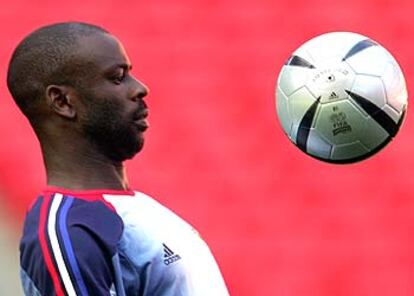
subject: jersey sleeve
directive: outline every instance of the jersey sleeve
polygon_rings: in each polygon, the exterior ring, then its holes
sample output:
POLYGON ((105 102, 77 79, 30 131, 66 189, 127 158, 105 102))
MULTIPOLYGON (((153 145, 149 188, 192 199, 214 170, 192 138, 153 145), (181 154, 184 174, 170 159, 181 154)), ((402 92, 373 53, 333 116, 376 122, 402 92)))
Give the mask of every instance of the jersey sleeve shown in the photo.
POLYGON ((116 213, 101 201, 86 201, 67 196, 57 195, 51 201, 45 231, 46 252, 49 252, 48 269, 52 277, 57 295, 111 295, 111 290, 115 285, 115 273, 112 259, 117 255, 117 243, 123 231, 122 221, 116 213))
POLYGON ((72 243, 73 251, 72 257, 67 255, 71 252, 65 250, 67 254, 65 262, 72 282, 73 282, 74 289, 80 291, 75 295, 110 295, 110 291, 115 282, 112 261, 112 257, 116 254, 112 250, 108 250, 97 235, 92 231, 84 227, 78 225, 70 228, 70 238, 72 243))

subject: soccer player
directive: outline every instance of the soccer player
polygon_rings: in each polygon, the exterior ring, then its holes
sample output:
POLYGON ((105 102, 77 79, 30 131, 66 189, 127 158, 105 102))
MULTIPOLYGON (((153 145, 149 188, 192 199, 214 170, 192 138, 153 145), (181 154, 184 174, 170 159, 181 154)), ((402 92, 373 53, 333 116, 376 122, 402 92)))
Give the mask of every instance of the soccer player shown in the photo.
POLYGON ((121 43, 104 29, 85 23, 70 22, 50 25, 39 29, 30 34, 17 46, 10 61, 7 79, 8 87, 15 101, 32 126, 41 145, 47 176, 47 186, 30 207, 27 214, 20 246, 21 280, 26 295, 203 295, 213 296, 229 295, 217 265, 208 247, 192 227, 172 212, 147 195, 130 189, 122 161, 132 158, 143 146, 147 123, 148 109, 144 99, 148 92, 146 86, 131 74, 131 63, 121 43))

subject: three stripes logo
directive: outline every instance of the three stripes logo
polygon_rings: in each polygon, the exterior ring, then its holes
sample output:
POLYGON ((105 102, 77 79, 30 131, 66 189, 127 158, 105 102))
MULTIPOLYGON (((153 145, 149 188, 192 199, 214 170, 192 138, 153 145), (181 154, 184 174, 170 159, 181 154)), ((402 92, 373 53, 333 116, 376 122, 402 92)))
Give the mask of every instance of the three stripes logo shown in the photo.
POLYGON ((164 253, 164 261, 163 259, 164 264, 168 266, 169 265, 181 259, 181 257, 177 254, 174 253, 167 245, 163 243, 164 253))

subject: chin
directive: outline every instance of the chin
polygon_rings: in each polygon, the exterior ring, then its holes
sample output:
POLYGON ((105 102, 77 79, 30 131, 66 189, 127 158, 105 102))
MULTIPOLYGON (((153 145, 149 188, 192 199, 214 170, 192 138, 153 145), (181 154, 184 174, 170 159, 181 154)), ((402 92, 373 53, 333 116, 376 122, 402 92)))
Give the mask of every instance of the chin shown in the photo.
POLYGON ((138 133, 134 131, 119 128, 117 133, 113 132, 113 133, 100 134, 100 137, 95 137, 94 142, 102 149, 101 151, 111 160, 115 162, 121 162, 132 158, 143 149, 144 143, 144 137, 143 133, 138 133))
POLYGON ((138 140, 132 148, 132 145, 129 149, 125 149, 117 155, 122 155, 122 161, 131 159, 142 150, 144 146, 144 141, 142 137, 139 141, 138 140))

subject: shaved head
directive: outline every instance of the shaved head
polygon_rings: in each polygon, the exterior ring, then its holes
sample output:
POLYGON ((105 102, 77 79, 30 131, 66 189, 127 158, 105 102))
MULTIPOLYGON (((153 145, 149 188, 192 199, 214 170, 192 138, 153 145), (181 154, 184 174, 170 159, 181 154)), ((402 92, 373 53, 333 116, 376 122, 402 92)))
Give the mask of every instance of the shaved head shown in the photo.
POLYGON ((70 22, 54 24, 38 29, 23 39, 14 52, 9 65, 7 81, 10 92, 19 107, 29 120, 41 144, 46 164, 53 166, 56 160, 60 171, 60 164, 65 155, 75 152, 73 156, 78 158, 80 150, 87 154, 94 150, 93 158, 98 154, 108 160, 119 163, 132 157, 143 148, 144 133, 147 128, 147 107, 143 99, 147 94, 147 88, 130 73, 132 66, 124 48, 119 40, 102 28, 90 24, 70 22))
POLYGON ((30 118, 37 105, 39 104, 47 86, 52 84, 63 85, 61 84, 77 87, 81 83, 83 75, 86 75, 88 71, 87 63, 80 60, 76 53, 79 44, 78 42, 81 37, 86 37, 92 35, 108 33, 107 31, 94 25, 76 22, 68 22, 49 25, 41 28, 33 32, 23 39, 14 51, 9 65, 7 77, 7 85, 15 101, 24 114, 30 118))

